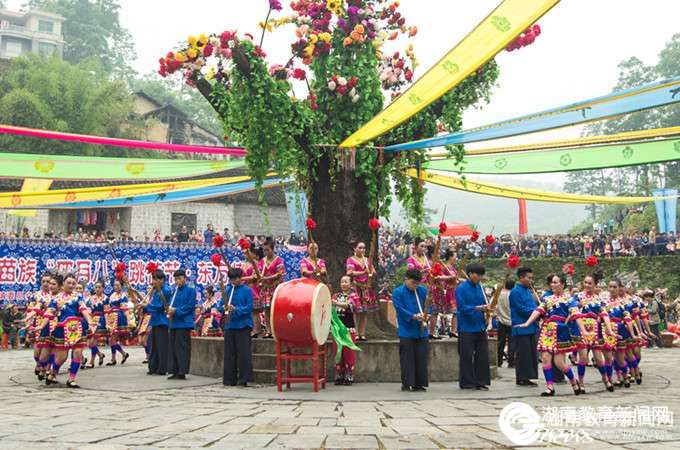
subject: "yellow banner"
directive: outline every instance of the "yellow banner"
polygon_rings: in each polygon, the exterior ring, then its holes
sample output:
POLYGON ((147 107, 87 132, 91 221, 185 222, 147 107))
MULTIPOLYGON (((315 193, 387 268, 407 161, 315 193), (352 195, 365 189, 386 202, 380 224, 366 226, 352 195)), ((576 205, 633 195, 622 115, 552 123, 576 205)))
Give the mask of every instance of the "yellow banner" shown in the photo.
POLYGON ((459 190, 475 193, 500 197, 538 201, 562 203, 589 204, 632 204, 649 202, 667 198, 665 197, 616 197, 584 195, 545 191, 521 187, 504 185, 461 178, 456 176, 434 174, 426 171, 420 171, 420 178, 416 169, 409 169, 407 173, 414 178, 419 178, 426 182, 459 190))
MULTIPOLYGON (((48 179, 42 179, 26 178, 23 183, 21 191, 23 193, 32 192, 47 191, 50 187, 53 181, 54 180, 48 179)), ((24 217, 35 217, 37 214, 37 210, 18 210, 14 211, 10 211, 8 214, 10 215, 24 217)))
POLYGON ((340 144, 344 148, 352 148, 381 135, 405 121, 452 89, 469 75, 492 58, 517 36, 559 2, 559 0, 505 0, 494 10, 472 31, 413 85, 381 112, 340 144))
POLYGON ((192 188, 206 187, 240 182, 251 180, 248 176, 215 178, 183 181, 174 181, 155 183, 133 184, 86 188, 72 189, 46 190, 35 192, 6 192, 0 193, 0 208, 9 209, 65 203, 72 203, 84 201, 92 201, 131 197, 144 194, 151 194, 162 193, 192 188))

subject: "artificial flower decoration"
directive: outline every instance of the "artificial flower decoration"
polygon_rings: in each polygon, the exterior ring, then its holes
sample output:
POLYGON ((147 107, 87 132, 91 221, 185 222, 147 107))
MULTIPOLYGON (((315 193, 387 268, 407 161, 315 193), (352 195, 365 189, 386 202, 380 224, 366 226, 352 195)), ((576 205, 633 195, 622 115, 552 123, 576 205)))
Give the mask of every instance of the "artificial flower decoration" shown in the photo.
POLYGON ((441 222, 439 225, 439 233, 440 235, 446 232, 448 228, 446 223, 445 222, 441 222))
POLYGON ((127 267, 125 263, 121 261, 117 263, 114 270, 116 271, 114 272, 125 272, 127 269, 127 267))
POLYGON ((537 23, 529 27, 506 46, 506 51, 510 52, 527 46, 532 44, 535 40, 537 36, 541 35, 541 28, 537 23))
POLYGON ((239 239, 238 244, 241 249, 241 250, 245 251, 251 248, 251 242, 244 238, 240 238, 242 239, 239 239))
POLYGON ((211 263, 217 267, 219 267, 220 266, 222 262, 222 258, 221 255, 217 254, 212 254, 210 257, 211 263))
POLYGON ((373 231, 377 231, 380 227, 380 223, 378 219, 374 217, 369 220, 368 225, 369 229, 373 231))
POLYGON ((213 237, 213 245, 215 248, 219 248, 223 247, 225 242, 224 237, 218 234, 213 237))
POLYGON ((485 240, 488 245, 490 245, 494 244, 495 240, 494 236, 491 234, 485 236, 485 240))
POLYGON ((474 230, 471 235, 470 238, 470 239, 472 242, 476 242, 479 238, 480 237, 480 233, 478 231, 474 230))
POLYGON ((147 273, 148 273, 152 274, 158 270, 159 270, 159 267, 157 263, 153 262, 149 262, 148 264, 147 262, 146 269, 147 273))
POLYGON ((282 9, 282 5, 280 1, 281 0, 269 0, 269 3, 270 9, 278 11, 281 11, 282 9))
POLYGON ((311 218, 308 218, 306 221, 306 227, 309 231, 313 231, 315 230, 317 225, 315 221, 311 218))
POLYGON ((122 282, 124 280, 125 276, 125 272, 123 271, 115 271, 115 278, 120 281, 122 282))
POLYGON ((516 269, 520 264, 520 258, 518 255, 512 254, 508 257, 506 264, 508 268, 512 269, 516 269))
POLYGON ((586 266, 593 267, 597 265, 598 264, 598 260, 596 256, 593 255, 586 258, 585 262, 586 266))
POLYGON ((442 267, 441 263, 435 263, 430 271, 430 274, 433 276, 440 276, 442 273, 442 267))
POLYGON ((570 276, 574 275, 575 271, 574 265, 571 263, 567 263, 562 266, 562 271, 565 275, 569 275, 570 276))

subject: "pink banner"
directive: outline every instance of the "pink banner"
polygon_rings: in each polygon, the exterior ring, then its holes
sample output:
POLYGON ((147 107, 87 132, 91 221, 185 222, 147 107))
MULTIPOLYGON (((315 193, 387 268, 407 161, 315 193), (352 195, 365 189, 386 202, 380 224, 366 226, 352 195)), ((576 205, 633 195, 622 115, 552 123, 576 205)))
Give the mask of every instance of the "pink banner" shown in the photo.
POLYGON ((528 224, 527 217, 526 200, 524 199, 518 199, 519 213, 519 234, 524 235, 528 233, 528 224))
POLYGON ((229 148, 225 147, 205 146, 163 143, 119 138, 109 138, 34 129, 5 125, 0 125, 0 133, 59 140, 80 142, 93 144, 132 148, 140 148, 173 152, 180 152, 208 154, 246 155, 246 149, 234 147, 229 148))

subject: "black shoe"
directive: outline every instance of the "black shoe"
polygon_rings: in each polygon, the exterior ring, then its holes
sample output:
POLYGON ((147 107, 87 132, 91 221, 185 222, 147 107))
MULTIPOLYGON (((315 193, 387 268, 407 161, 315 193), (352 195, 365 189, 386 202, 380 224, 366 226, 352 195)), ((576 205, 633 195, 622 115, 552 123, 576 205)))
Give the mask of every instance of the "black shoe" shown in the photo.
POLYGON ((344 378, 342 377, 337 377, 334 384, 339 386, 343 384, 344 378))
POLYGON ((580 388, 578 384, 574 384, 573 386, 572 384, 572 389, 575 395, 580 395, 581 393, 581 392, 580 388))
POLYGON ((412 388, 409 386, 403 386, 402 384, 401 390, 404 391, 412 391, 412 388))
POLYGON ((170 376, 166 379, 170 380, 173 380, 178 378, 178 375, 174 374, 170 376))
POLYGON ((459 385, 460 389, 469 390, 475 389, 475 387, 473 386, 460 386, 459 385))
POLYGON ((66 382, 66 386, 69 388, 75 389, 79 389, 81 387, 74 381, 69 380, 66 382))
POLYGON ((150 371, 146 371, 148 372, 145 374, 150 375, 154 375, 156 374, 150 371))
POLYGON ((586 391, 584 386, 580 386, 580 389, 579 390, 581 395, 587 394, 586 393, 586 391))
POLYGON ((626 388, 630 388, 631 386, 631 385, 628 379, 627 379, 623 382, 623 386, 626 388))
POLYGON ((611 383, 607 382, 605 386, 606 386, 606 390, 610 392, 614 392, 614 387, 611 383))
POLYGON ((176 375, 176 379, 179 380, 186 380, 186 375, 182 375, 184 374, 180 375, 176 375))
POLYGON ((489 389, 488 387, 484 385, 479 385, 481 386, 476 386, 476 390, 488 391, 489 389))
POLYGON ((143 360, 142 364, 148 364, 148 360, 146 359, 144 360, 143 360))
POLYGON ((640 385, 642 382, 642 377, 640 373, 639 375, 635 377, 636 384, 640 385))
POLYGON ((427 388, 422 386, 417 386, 412 389, 415 391, 420 391, 424 392, 427 391, 427 388))
MULTIPOLYGON (((242 382, 244 383, 238 383, 238 386, 241 387, 245 388, 249 386, 248 385, 247 382, 242 382)), ((184 377, 183 379, 185 379, 184 377)))
POLYGON ((117 364, 116 360, 113 360, 107 363, 106 362, 106 366, 115 366, 117 364))
POLYGON ((345 385, 351 386, 353 384, 354 380, 353 375, 350 374, 345 376, 345 385))
POLYGON ((40 381, 44 381, 45 377, 45 374, 43 373, 39 373, 37 376, 38 380, 40 381))
POLYGON ((527 386, 534 387, 538 386, 537 383, 533 382, 529 380, 521 380, 516 382, 516 384, 520 386, 527 386))
POLYGON ((130 356, 129 353, 125 353, 121 361, 121 365, 125 363, 129 357, 130 356))
POLYGON ((513 363, 508 363, 508 368, 515 368, 515 364, 513 363))
POLYGON ((554 396, 555 394, 555 390, 553 389, 547 388, 546 391, 542 392, 540 395, 540 396, 545 397, 554 396))
POLYGON ((105 356, 104 354, 100 352, 98 358, 99 356, 98 366, 102 366, 105 358, 105 356))

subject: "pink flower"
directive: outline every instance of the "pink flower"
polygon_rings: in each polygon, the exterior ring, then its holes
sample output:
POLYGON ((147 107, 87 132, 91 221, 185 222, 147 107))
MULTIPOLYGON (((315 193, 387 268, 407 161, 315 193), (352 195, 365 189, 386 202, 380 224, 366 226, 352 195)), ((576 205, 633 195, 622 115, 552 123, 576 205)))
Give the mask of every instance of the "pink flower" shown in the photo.
POLYGON ((297 68, 293 71, 292 77, 299 80, 305 80, 306 78, 306 73, 303 69, 297 68))
POLYGON ((337 92, 342 95, 346 95, 347 93, 347 86, 345 85, 341 85, 337 87, 337 92))
POLYGON ((210 44, 206 44, 203 49, 203 53, 204 57, 210 57, 213 53, 213 46, 210 44))
POLYGON ((269 4, 271 9, 278 11, 280 11, 282 10, 282 6, 280 1, 278 0, 269 0, 269 4))

